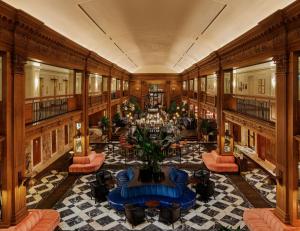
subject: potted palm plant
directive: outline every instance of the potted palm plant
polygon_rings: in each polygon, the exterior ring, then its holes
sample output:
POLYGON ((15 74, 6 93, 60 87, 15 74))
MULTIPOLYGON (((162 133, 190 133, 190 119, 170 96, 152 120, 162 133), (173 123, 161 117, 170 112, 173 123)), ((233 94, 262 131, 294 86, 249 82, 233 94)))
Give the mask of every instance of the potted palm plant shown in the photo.
POLYGON ((137 146, 138 153, 140 157, 143 162, 143 166, 140 169, 140 178, 142 182, 147 182, 152 181, 152 179, 158 181, 160 180, 162 175, 160 169, 160 164, 158 163, 162 162, 165 157, 164 153, 163 152, 162 142, 156 142, 150 139, 149 132, 146 128, 143 128, 137 127, 135 134, 137 146))

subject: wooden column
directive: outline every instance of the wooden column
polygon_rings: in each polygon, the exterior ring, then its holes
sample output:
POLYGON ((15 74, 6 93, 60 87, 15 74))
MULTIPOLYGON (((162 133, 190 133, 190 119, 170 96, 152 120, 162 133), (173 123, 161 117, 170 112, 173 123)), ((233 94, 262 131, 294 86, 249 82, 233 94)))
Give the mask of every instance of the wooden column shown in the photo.
POLYGON ((124 84, 123 85, 124 80, 124 76, 123 73, 121 78, 120 82, 121 80, 120 87, 120 92, 121 96, 120 97, 122 100, 123 103, 124 92, 124 88, 123 90, 124 84))
POLYGON ((219 154, 224 154, 224 149, 225 137, 224 139, 225 133, 225 126, 223 112, 222 113, 223 108, 224 88, 224 72, 221 66, 222 65, 219 65, 219 69, 217 73, 216 72, 217 76, 217 121, 218 131, 217 140, 218 150, 219 154))
POLYGON ((82 116, 83 114, 82 121, 82 136, 84 137, 83 154, 84 155, 88 155, 89 153, 89 124, 88 111, 89 107, 88 103, 89 93, 89 73, 86 68, 85 70, 82 78, 82 116))
POLYGON ((198 71, 197 84, 198 82, 197 91, 197 104, 198 110, 197 125, 197 136, 199 141, 201 139, 200 132, 200 120, 201 118, 200 113, 201 115, 200 110, 200 98, 201 88, 201 84, 200 71, 199 67, 197 67, 198 71))
POLYGON ((287 54, 283 53, 282 54, 274 57, 274 61, 276 62, 276 99, 277 109, 276 114, 277 118, 276 127, 276 161, 277 159, 276 167, 276 171, 277 185, 276 189, 277 193, 276 202, 277 200, 275 213, 283 222, 288 223, 289 221, 289 203, 288 186, 289 182, 288 175, 288 166, 287 143, 287 125, 288 127, 287 118, 287 82, 288 60, 287 54))
POLYGON ((11 145, 11 153, 6 154, 11 156, 11 160, 9 168, 12 172, 12 174, 8 176, 6 180, 11 183, 11 224, 17 224, 28 214, 26 204, 26 187, 22 185, 22 179, 25 175, 25 118, 24 114, 25 100, 25 75, 24 66, 26 62, 25 58, 15 53, 13 59, 12 80, 12 99, 11 103, 7 102, 11 107, 12 116, 11 121, 11 131, 7 131, 11 136, 11 142, 7 145, 11 145))
POLYGON ((298 174, 298 165, 300 153, 300 128, 299 119, 298 112, 299 114, 298 99, 298 54, 291 52, 289 59, 289 72, 287 82, 288 89, 287 96, 287 101, 288 111, 287 115, 288 121, 287 149, 288 157, 288 165, 289 167, 288 172, 288 176, 290 180, 288 185, 289 189, 289 207, 290 221, 292 225, 300 227, 300 220, 298 217, 298 180, 300 176, 298 174))

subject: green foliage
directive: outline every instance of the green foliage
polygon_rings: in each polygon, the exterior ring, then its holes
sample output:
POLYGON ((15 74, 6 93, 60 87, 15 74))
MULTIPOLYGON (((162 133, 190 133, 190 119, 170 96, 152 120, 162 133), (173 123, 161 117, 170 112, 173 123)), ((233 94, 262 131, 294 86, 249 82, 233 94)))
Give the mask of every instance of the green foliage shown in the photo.
POLYGON ((177 112, 177 105, 176 101, 172 101, 168 110, 168 113, 172 115, 173 114, 177 112))
POLYGON ((104 115, 101 119, 101 123, 104 128, 108 128, 109 126, 109 119, 105 116, 104 115))
POLYGON ((137 97, 133 96, 131 96, 129 100, 130 101, 128 102, 133 104, 135 108, 134 113, 136 114, 140 114, 142 111, 140 105, 139 105, 137 97))
POLYGON ((162 151, 162 146, 161 142, 154 142, 154 141, 150 139, 149 131, 145 128, 143 128, 137 127, 135 134, 135 135, 137 142, 137 148, 139 152, 139 154, 141 158, 144 163, 144 168, 150 168, 157 172, 160 169, 159 162, 162 162, 165 157, 164 153, 162 151))
POLYGON ((116 123, 120 122, 121 118, 120 113, 116 113, 113 117, 113 120, 111 120, 115 123, 116 123))
POLYGON ((217 129, 216 124, 215 122, 207 119, 203 119, 201 123, 199 128, 202 133, 202 134, 207 135, 209 134, 214 135, 217 133, 217 129))

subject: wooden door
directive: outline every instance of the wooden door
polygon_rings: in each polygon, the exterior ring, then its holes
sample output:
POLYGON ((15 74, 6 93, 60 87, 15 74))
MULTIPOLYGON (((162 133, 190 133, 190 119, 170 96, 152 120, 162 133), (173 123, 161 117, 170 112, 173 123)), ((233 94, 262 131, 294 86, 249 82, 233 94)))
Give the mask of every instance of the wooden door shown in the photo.
POLYGON ((35 166, 41 162, 41 139, 40 137, 33 139, 33 166, 35 166))
POLYGON ((267 159, 266 158, 267 146, 267 139, 265 137, 258 134, 257 137, 257 151, 258 157, 262 159, 263 160, 267 159))
POLYGON ((240 143, 241 141, 241 127, 239 125, 233 124, 233 134, 234 142, 240 143))
POLYGON ((52 133, 52 154, 56 153, 57 149, 56 134, 56 130, 53 130, 52 133))
POLYGON ((69 142, 69 132, 68 125, 65 125, 64 127, 64 131, 65 137, 64 135, 65 139, 65 144, 66 146, 69 142))

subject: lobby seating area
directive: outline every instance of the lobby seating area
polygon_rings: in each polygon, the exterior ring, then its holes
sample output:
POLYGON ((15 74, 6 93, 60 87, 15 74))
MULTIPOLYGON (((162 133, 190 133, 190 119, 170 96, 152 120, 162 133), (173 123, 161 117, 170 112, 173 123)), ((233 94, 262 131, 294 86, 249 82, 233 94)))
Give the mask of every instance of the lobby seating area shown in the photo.
POLYGON ((290 231, 295 230, 293 231, 300 230, 295 227, 289 226, 291 225, 286 225, 279 220, 274 213, 274 209, 264 209, 254 208, 256 209, 251 209, 245 210, 244 215, 243 213, 243 218, 245 222, 251 231, 290 231))
POLYGON ((105 160, 105 154, 103 153, 97 153, 93 151, 91 151, 91 153, 87 156, 74 156, 72 161, 74 162, 69 166, 69 172, 72 173, 88 173, 95 172, 100 169, 100 168, 103 164, 105 160))
POLYGON ((196 194, 187 187, 188 180, 188 176, 186 172, 173 168, 165 171, 165 178, 170 178, 164 180, 160 182, 148 182, 144 183, 134 178, 138 178, 138 176, 134 176, 134 174, 139 174, 138 171, 133 172, 132 168, 119 172, 117 176, 116 175, 118 188, 111 191, 108 196, 108 201, 111 207, 117 210, 124 210, 124 204, 133 204, 141 206, 145 206, 148 201, 158 201, 160 207, 167 207, 175 203, 179 204, 182 210, 192 208, 195 204, 196 194))
POLYGON ((220 155, 215 151, 213 149, 213 151, 201 154, 205 165, 210 171, 225 173, 227 173, 231 172, 235 173, 239 171, 238 166, 235 161, 235 157, 232 155, 220 155))
POLYGON ((10 231, 54 231, 59 224, 60 220, 60 216, 58 212, 54 210, 45 210, 36 209, 32 210, 29 210, 29 212, 27 216, 22 221, 22 222, 17 225, 3 230, 10 231))

